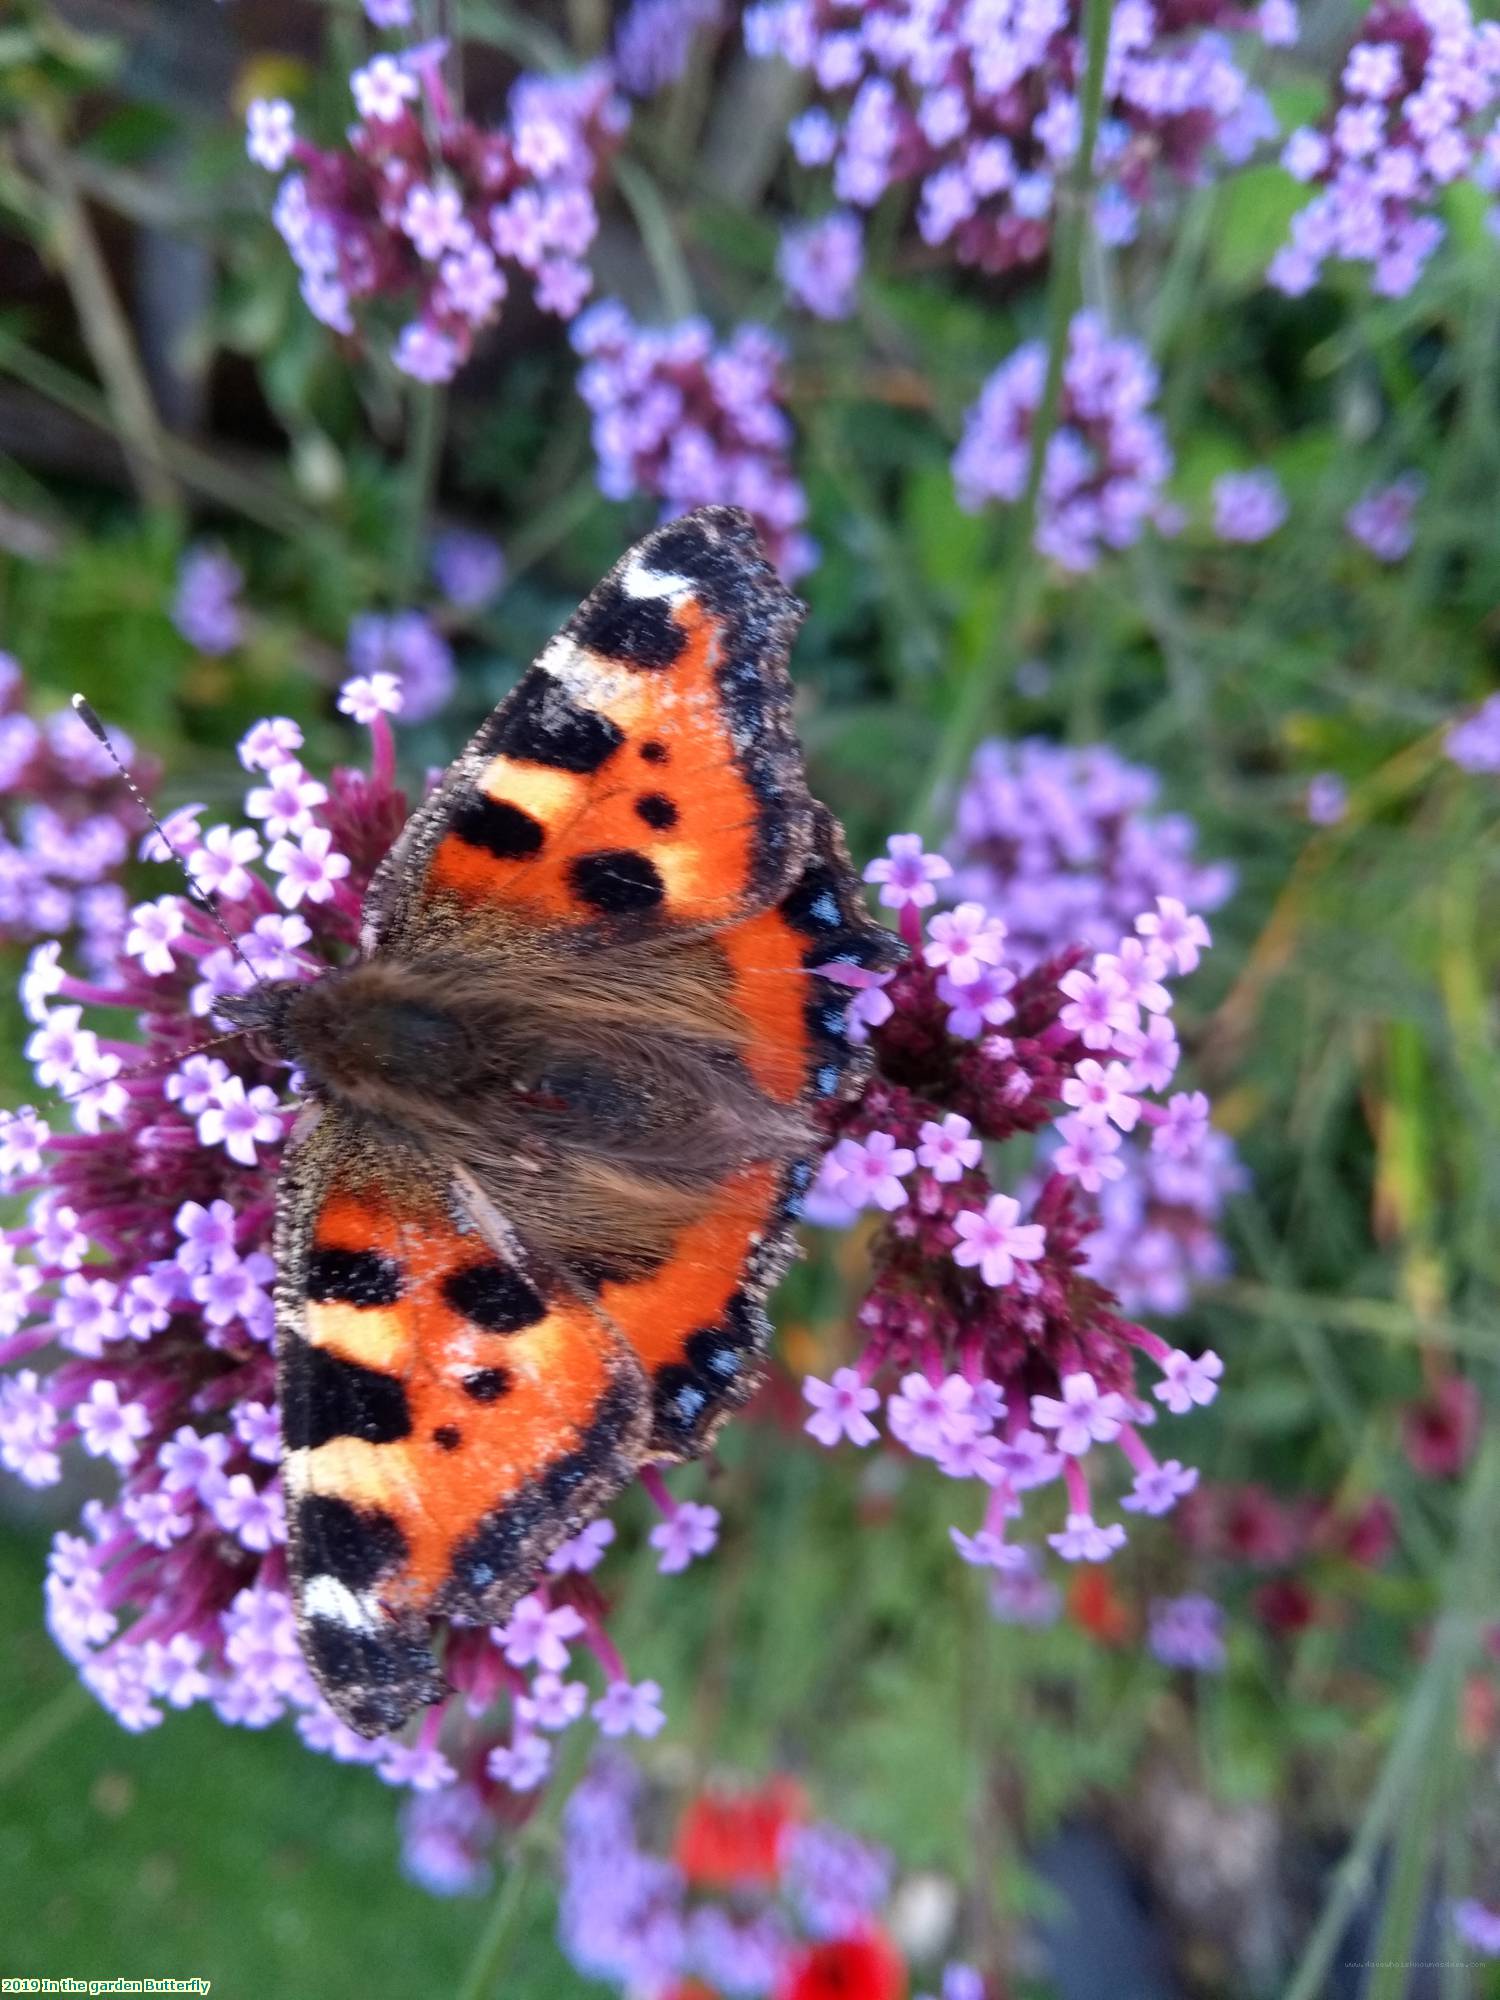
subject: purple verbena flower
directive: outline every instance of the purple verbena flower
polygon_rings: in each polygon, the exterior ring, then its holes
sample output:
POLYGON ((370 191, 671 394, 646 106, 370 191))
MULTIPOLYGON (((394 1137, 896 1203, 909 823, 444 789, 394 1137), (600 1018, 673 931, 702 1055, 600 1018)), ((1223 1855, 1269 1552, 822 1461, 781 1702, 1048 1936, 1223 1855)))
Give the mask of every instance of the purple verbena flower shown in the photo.
POLYGON ((856 215, 841 210, 812 222, 786 228, 778 252, 777 271, 792 303, 825 320, 841 320, 853 313, 863 261, 863 229, 856 215))
POLYGON ((1363 16, 1324 123, 1292 132, 1283 151, 1283 164, 1292 176, 1316 189, 1308 203, 1293 216, 1289 239, 1271 260, 1269 282, 1292 296, 1307 292, 1330 262, 1367 267, 1374 293, 1393 298, 1409 293, 1446 232, 1439 210, 1450 185, 1468 179, 1493 196, 1500 183, 1500 157, 1495 138, 1495 111, 1500 102, 1500 32, 1491 21, 1475 21, 1466 0, 1379 0, 1363 16))
MULTIPOLYGON (((871 208, 893 187, 912 190, 918 231, 928 247, 950 246, 958 261, 995 275, 1037 262, 1047 251, 1062 189, 1081 138, 1082 8, 1071 0, 1024 9, 993 4, 935 5, 929 0, 764 0, 745 9, 745 38, 752 55, 780 57, 808 75, 815 101, 795 119, 789 137, 803 166, 831 168, 835 196, 853 208, 871 208)), ((1296 11, 1284 0, 1255 14, 1210 0, 1182 14, 1130 4, 1114 12, 1105 82, 1105 114, 1094 162, 1100 185, 1098 224, 1114 243, 1131 240, 1141 208, 1164 183, 1196 184, 1219 158, 1238 163, 1277 129, 1268 104, 1243 71, 1223 31, 1238 28, 1273 43, 1296 39, 1296 11)))
POLYGON ((1446 735, 1445 746, 1448 757, 1461 768, 1471 773, 1488 775, 1500 771, 1500 695, 1492 695, 1475 711, 1449 727, 1446 735))
POLYGON ((792 581, 811 567, 817 554, 802 530, 807 500, 790 466, 791 425, 784 408, 784 351, 779 341, 762 327, 743 324, 720 346, 705 320, 689 319, 661 329, 638 327, 622 304, 611 300, 595 305, 572 328, 573 345, 583 359, 578 390, 591 413, 600 489, 613 500, 644 492, 660 500, 664 520, 707 502, 739 506, 750 514, 783 576, 792 581))
POLYGON ((251 154, 274 172, 289 164, 273 206, 273 220, 300 273, 303 298, 315 317, 343 336, 358 332, 357 310, 384 301, 409 315, 391 351, 396 367, 424 382, 448 381, 471 355, 476 333, 496 318, 513 282, 524 280, 541 309, 572 319, 592 284, 585 257, 598 226, 592 190, 628 119, 604 64, 570 77, 523 76, 513 87, 506 124, 490 129, 457 114, 442 76, 442 44, 426 44, 402 54, 379 54, 350 78, 358 118, 341 150, 325 150, 292 136, 272 107, 252 113, 251 154))
MULTIPOLYGON (((1174 462, 1161 425, 1150 409, 1158 385, 1155 370, 1142 349, 1128 339, 1110 337, 1095 313, 1078 312, 1070 329, 1058 422, 1045 450, 1034 537, 1036 549, 1071 573, 1092 570, 1105 552, 1133 545, 1149 524, 1167 525, 1161 494, 1174 462)), ((952 466, 960 504, 972 512, 993 501, 1011 505, 1023 498, 1029 476, 1032 428, 1043 396, 1047 357, 1040 341, 1019 347, 989 378, 968 416, 952 466)))
POLYGON ((1426 483, 1419 474, 1407 474, 1382 487, 1370 488, 1348 512, 1344 521, 1349 533, 1384 564, 1394 564, 1406 556, 1413 545, 1415 513, 1426 483))
POLYGON ((1219 1672, 1225 1664, 1222 1609, 1214 1600, 1197 1593, 1174 1598, 1152 1600, 1148 1640, 1151 1652, 1164 1665, 1198 1671, 1219 1672))
POLYGON ((1287 503, 1275 474, 1268 470, 1224 474, 1213 483, 1212 496, 1214 533, 1222 540, 1250 544, 1266 540, 1284 524, 1288 515, 1287 503))
POLYGON ((241 570, 223 550, 201 547, 189 550, 182 559, 171 617, 181 635, 201 652, 217 655, 231 652, 244 641, 244 615, 237 599, 245 581, 241 570))
POLYGON ((615 30, 614 64, 621 86, 633 96, 651 96, 676 81, 685 69, 696 37, 720 25, 725 13, 724 0, 632 0, 615 30))

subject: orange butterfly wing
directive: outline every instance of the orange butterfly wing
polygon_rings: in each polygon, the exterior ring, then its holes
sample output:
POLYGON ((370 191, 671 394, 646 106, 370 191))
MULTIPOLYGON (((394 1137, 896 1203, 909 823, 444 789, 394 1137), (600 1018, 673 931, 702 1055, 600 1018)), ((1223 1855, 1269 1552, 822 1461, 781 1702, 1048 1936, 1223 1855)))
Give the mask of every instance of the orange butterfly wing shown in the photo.
POLYGON ((464 1210, 461 1191, 433 1189, 425 1162, 388 1151, 373 1164, 365 1133, 333 1109, 289 1156, 278 1246, 282 1293, 295 1299, 294 1324, 283 1324, 279 1356, 290 1557, 306 1654, 332 1706, 363 1734, 392 1728, 441 1692, 427 1622, 438 1614, 501 1623, 558 1543, 581 1528, 634 1474, 644 1454, 650 1413, 638 1362, 588 1301, 534 1281, 504 1246, 489 1243, 464 1210))
MULTIPOLYGON (((440 1692, 426 1630, 431 1615, 502 1619, 553 1548, 610 1498, 646 1457, 692 1457, 753 1389, 770 1332, 763 1301, 789 1261, 798 1206, 814 1161, 752 1162, 720 1183, 656 1270, 545 1296, 521 1254, 476 1236, 472 1216, 395 1149, 379 1157, 332 1111, 288 1163, 281 1198, 280 1342, 293 1574, 309 1657, 332 1704, 359 1729, 389 1728, 440 1692), (513 1298, 526 1302, 524 1324, 486 1327, 513 1298)), ((713 938, 724 967, 723 1010, 748 1071, 770 1099, 808 1112, 852 1083, 862 1061, 843 1029, 849 991, 818 973, 829 962, 888 967, 901 949, 869 916, 835 822, 809 795, 792 726, 787 654, 800 611, 765 561, 745 516, 710 508, 656 531, 622 560, 471 742, 392 848, 367 897, 365 951, 372 957, 494 950, 519 933, 573 933, 607 980, 612 936, 713 938)))

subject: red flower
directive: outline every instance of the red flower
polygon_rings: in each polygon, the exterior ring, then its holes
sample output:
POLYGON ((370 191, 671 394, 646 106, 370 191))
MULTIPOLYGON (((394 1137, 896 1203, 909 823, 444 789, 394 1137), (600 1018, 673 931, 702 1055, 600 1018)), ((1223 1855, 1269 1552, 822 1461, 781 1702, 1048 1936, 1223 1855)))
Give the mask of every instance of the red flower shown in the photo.
POLYGON ((1256 1615, 1272 1634, 1284 1637, 1294 1636, 1315 1622, 1319 1614, 1319 1606, 1311 1591, 1295 1579, 1283 1578, 1264 1583, 1254 1593, 1253 1604, 1256 1615))
POLYGON ((1403 1417, 1402 1434, 1406 1453, 1415 1470, 1430 1478, 1454 1478, 1468 1462, 1477 1440, 1480 1416, 1480 1398, 1474 1382, 1454 1375, 1444 1380, 1429 1397, 1408 1407, 1403 1417))
POLYGON ((1116 1591, 1106 1568, 1096 1565, 1075 1571, 1068 1592, 1068 1609, 1073 1621, 1102 1644, 1119 1645, 1129 1638, 1134 1626, 1130 1604, 1116 1591))
POLYGON ((730 1888, 753 1883, 775 1884, 780 1872, 780 1849, 785 1829, 806 1817, 806 1799, 800 1787, 790 1778, 775 1777, 759 1790, 728 1793, 706 1791, 688 1805, 675 1836, 674 1857, 690 1884, 701 1887, 730 1888))
POLYGON ((789 1962, 775 1990, 774 2000, 906 2000, 907 1978, 905 1966, 889 1941, 879 1931, 869 1930, 862 1934, 809 1947, 789 1962))

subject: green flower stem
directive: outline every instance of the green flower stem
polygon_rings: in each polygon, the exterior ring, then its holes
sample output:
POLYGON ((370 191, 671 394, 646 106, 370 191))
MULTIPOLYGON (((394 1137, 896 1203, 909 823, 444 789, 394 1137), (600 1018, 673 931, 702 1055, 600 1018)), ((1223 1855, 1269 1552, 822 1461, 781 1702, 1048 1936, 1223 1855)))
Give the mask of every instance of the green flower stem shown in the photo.
MULTIPOLYGON (((279 470, 260 471, 166 432, 160 438, 164 463, 185 486, 203 497, 295 543, 329 539, 329 527, 296 499, 279 470)), ((95 386, 31 347, 5 328, 0 328, 0 375, 9 376, 90 426, 112 436, 115 423, 107 400, 95 386)), ((361 588, 371 581, 355 570, 361 588)))
POLYGON ((472 1957, 458 1989, 458 2000, 497 2000, 502 1990, 502 1976, 536 1871, 537 1847, 535 1840, 524 1837, 516 1843, 472 1957))
POLYGON ((972 669, 958 691, 937 749, 917 823, 925 838, 932 838, 949 815, 955 790, 989 721, 1006 670, 1014 664, 1018 636, 1030 616, 1045 579, 1044 562, 1032 545, 1048 448, 1058 423, 1069 330, 1082 296, 1082 263, 1095 184, 1094 159, 1102 113, 1111 0, 1085 0, 1083 21, 1085 49, 1080 140, 1069 179, 1059 195, 1046 306, 1047 367, 1041 402, 1034 422, 1026 487, 1015 514, 1000 592, 997 647, 988 662, 972 669))
POLYGON ((440 471, 445 427, 446 393, 439 385, 415 384, 411 392, 404 473, 403 515, 400 546, 397 552, 397 570, 402 590, 408 595, 414 594, 421 580, 430 517, 440 471))
POLYGON ((652 175, 637 161, 621 155, 614 163, 614 181, 632 214, 655 279, 664 315, 673 320, 685 318, 696 312, 697 302, 693 281, 681 248, 678 228, 652 175))
POLYGON ((77 313, 79 326, 107 398, 112 422, 139 497, 146 508, 171 515, 181 512, 181 496, 164 450, 162 429, 129 321, 121 305, 96 234, 74 179, 69 151, 39 114, 27 124, 24 146, 40 177, 50 214, 45 247, 60 269, 77 313))
POLYGON ((52 1697, 33 1713, 0 1744, 0 1790, 15 1782, 60 1738, 91 1712, 97 1712, 97 1705, 81 1682, 71 1678, 52 1697))

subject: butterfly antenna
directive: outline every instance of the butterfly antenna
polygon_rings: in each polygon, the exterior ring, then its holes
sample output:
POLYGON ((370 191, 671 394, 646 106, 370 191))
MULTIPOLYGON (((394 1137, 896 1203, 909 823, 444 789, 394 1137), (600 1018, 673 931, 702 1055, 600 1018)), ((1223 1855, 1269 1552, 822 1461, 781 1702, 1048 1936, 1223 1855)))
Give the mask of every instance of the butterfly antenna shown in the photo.
POLYGON ((156 814, 118 754, 102 722, 88 701, 76 692, 70 701, 73 710, 96 738, 109 757, 127 790, 166 851, 177 864, 184 878, 188 898, 207 914, 236 957, 249 973, 257 986, 264 984, 262 977, 225 923, 211 894, 196 880, 156 814))
POLYGON ((246 1028, 239 1028, 218 1034, 185 1050, 180 1050, 144 1063, 120 1070, 111 1076, 86 1084, 82 1088, 65 1093, 51 1092, 53 1099, 59 1105, 71 1104, 113 1082, 123 1083, 177 1064, 228 1042, 238 1040, 251 1031, 246 1028))

